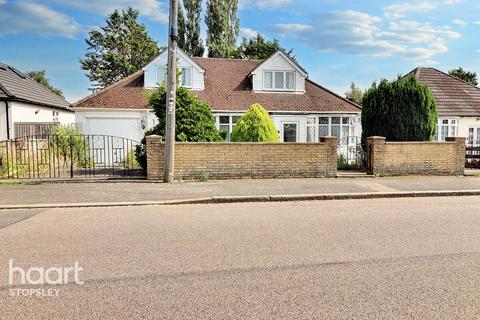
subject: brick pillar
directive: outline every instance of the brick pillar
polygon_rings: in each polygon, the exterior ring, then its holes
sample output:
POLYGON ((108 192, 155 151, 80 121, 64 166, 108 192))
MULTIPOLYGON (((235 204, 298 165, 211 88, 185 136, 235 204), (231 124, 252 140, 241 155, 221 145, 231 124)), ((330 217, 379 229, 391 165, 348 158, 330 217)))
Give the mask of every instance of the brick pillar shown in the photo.
POLYGON ((146 137, 147 161, 147 176, 148 180, 163 180, 164 172, 164 159, 165 145, 162 140, 162 137, 157 135, 151 135, 146 137))
POLYGON ((368 174, 375 175, 381 175, 383 170, 383 165, 381 161, 381 154, 382 150, 385 145, 386 141, 385 137, 376 136, 372 136, 367 138, 367 164, 368 162, 367 170, 368 174))
POLYGON ((337 137, 335 136, 326 136, 324 137, 320 137, 320 142, 325 143, 327 147, 327 157, 328 161, 326 165, 326 177, 336 177, 337 175, 337 137))
POLYGON ((455 168, 453 173, 451 174, 458 175, 464 175, 465 169, 466 148, 466 144, 465 143, 466 139, 462 137, 447 137, 445 142, 453 142, 455 145, 455 155, 452 156, 455 158, 455 168))

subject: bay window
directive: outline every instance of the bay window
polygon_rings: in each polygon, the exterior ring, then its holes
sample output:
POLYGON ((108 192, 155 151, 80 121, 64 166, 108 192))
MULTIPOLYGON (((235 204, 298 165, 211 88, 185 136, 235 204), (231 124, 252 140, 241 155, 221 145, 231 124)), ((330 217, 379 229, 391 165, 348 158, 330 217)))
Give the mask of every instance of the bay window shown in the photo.
POLYGON ((348 137, 352 137, 354 133, 353 121, 351 117, 343 116, 320 116, 318 124, 318 138, 326 136, 336 136, 339 142, 344 139, 348 137))
POLYGON ((439 119, 437 124, 437 128, 435 136, 433 137, 433 141, 445 141, 447 137, 455 137, 458 133, 458 119, 439 119))
POLYGON ((263 85, 264 89, 268 89, 282 91, 293 91, 295 88, 295 72, 285 71, 264 71, 263 76, 263 85))

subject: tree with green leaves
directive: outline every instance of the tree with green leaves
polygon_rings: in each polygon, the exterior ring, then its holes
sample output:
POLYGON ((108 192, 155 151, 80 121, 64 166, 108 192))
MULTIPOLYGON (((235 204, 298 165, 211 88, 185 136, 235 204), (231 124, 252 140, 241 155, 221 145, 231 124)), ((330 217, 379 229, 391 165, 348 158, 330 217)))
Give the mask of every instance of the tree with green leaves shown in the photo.
POLYGON ((383 79, 378 86, 375 82, 370 89, 364 94, 362 102, 362 113, 361 117, 362 125, 362 136, 364 139, 370 136, 382 136, 386 137, 387 141, 430 141, 435 133, 438 117, 435 100, 429 88, 425 85, 418 82, 415 76, 411 75, 392 82, 383 79))
MULTIPOLYGON (((210 108, 207 104, 202 102, 184 87, 178 87, 176 94, 176 120, 175 135, 176 141, 189 142, 219 142, 224 141, 220 132, 216 127, 216 123, 210 108)), ((158 118, 159 122, 153 129, 148 131, 145 136, 154 134, 156 135, 165 136, 166 114, 166 87, 164 83, 154 92, 148 96, 149 103, 158 118)), ((146 170, 146 141, 144 138, 141 145, 137 146, 135 153, 137 162, 146 170)))
POLYGON ((207 36, 206 43, 209 51, 207 56, 215 58, 231 58, 237 56, 237 40, 240 28, 239 25, 239 19, 237 18, 238 0, 207 0, 207 6, 205 20, 207 27, 207 36))
POLYGON ((474 86, 478 86, 478 83, 477 74, 474 72, 467 71, 462 68, 463 67, 459 67, 448 71, 449 75, 456 77, 469 83, 473 85, 474 86))
POLYGON ((90 31, 86 40, 88 47, 87 52, 84 59, 80 61, 82 69, 86 71, 86 75, 93 84, 92 90, 100 89, 112 84, 125 77, 139 70, 156 56, 159 52, 159 48, 157 44, 148 34, 146 27, 138 22, 139 12, 130 7, 126 10, 120 11, 116 10, 107 17, 105 25, 100 27, 100 31, 96 30, 90 31))
POLYGON ((274 124, 267 111, 263 107, 258 104, 253 104, 240 119, 234 128, 231 134, 231 142, 279 142, 278 132, 274 124))
POLYGON ((26 72, 26 75, 45 87, 54 93, 58 95, 63 97, 63 92, 59 89, 54 87, 50 84, 50 80, 46 77, 46 73, 45 69, 40 71, 30 71, 26 72))
POLYGON ((238 57, 242 59, 257 59, 261 60, 269 58, 270 56, 281 48, 277 39, 272 40, 274 41, 268 41, 262 34, 257 34, 257 36, 248 40, 245 38, 243 38, 242 42, 238 49, 238 57))
POLYGON ((346 98, 351 101, 359 105, 363 104, 362 103, 363 93, 361 89, 356 86, 354 82, 351 82, 350 88, 345 94, 346 98))
POLYGON ((178 8, 178 18, 177 16, 178 22, 178 36, 177 43, 178 47, 185 51, 186 43, 186 23, 183 9, 181 3, 179 3, 178 8))
MULTIPOLYGON (((222 140, 220 133, 216 126, 215 120, 208 104, 202 102, 193 94, 183 87, 178 87, 176 97, 176 129, 175 136, 177 141, 190 142, 217 142, 222 140)), ((149 96, 149 102, 159 120, 159 122, 150 134, 155 134, 165 136, 165 124, 166 118, 165 114, 166 110, 166 86, 162 85, 160 88, 149 96)))
MULTIPOLYGON (((183 49, 187 53, 192 56, 199 57, 203 56, 205 49, 201 38, 200 37, 200 23, 201 9, 202 0, 184 0, 183 2, 186 14, 186 18, 184 22, 184 26, 182 31, 179 24, 179 34, 181 37, 183 33, 184 43, 182 44, 179 43, 179 47, 183 49)), ((180 24, 180 18, 179 21, 180 24)))

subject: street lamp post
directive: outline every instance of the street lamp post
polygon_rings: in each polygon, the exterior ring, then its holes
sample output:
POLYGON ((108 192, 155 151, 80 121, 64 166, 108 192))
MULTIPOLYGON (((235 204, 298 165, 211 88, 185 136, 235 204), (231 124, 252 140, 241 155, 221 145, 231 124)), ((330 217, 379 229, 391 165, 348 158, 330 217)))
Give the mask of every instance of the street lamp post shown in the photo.
POLYGON ((165 148, 164 182, 171 183, 174 179, 174 161, 175 139, 175 118, 176 96, 176 57, 178 33, 178 0, 170 0, 169 19, 169 31, 168 54, 167 77, 166 108, 165 148))

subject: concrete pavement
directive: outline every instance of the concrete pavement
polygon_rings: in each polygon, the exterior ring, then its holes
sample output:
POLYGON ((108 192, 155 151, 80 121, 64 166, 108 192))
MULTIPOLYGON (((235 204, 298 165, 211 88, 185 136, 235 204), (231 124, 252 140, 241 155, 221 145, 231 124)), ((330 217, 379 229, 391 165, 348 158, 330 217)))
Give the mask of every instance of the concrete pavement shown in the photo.
POLYGON ((301 195, 369 194, 393 193, 397 192, 448 191, 480 191, 480 177, 400 177, 398 178, 379 178, 303 179, 239 180, 199 182, 190 182, 169 184, 155 183, 77 183, 26 185, 0 185, 0 207, 17 206, 25 206, 33 204, 79 204, 120 203, 157 202, 175 200, 195 199, 211 197, 267 197, 278 195, 286 196, 301 195))
POLYGON ((388 199, 320 202, 254 203, 219 205, 184 205, 171 207, 51 209, 0 229, 0 275, 6 275, 9 258, 23 266, 68 266, 77 260, 84 269, 80 276, 86 284, 62 286, 59 297, 26 298, 8 296, 8 288, 0 283, 0 313, 3 319, 301 319, 471 319, 480 316, 480 230, 479 197, 458 198, 388 199))

